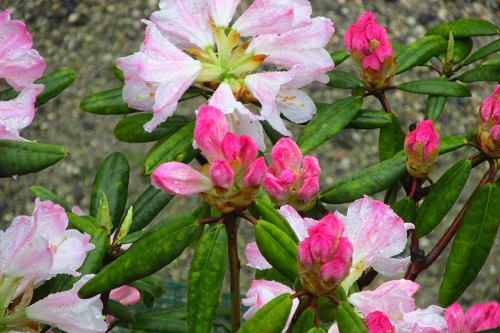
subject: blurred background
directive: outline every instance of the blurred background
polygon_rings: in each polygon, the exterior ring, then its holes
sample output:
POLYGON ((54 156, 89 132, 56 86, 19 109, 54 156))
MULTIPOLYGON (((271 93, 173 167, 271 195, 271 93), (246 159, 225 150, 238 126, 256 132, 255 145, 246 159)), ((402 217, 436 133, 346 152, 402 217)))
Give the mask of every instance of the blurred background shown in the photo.
MULTIPOLYGON (((113 128, 124 116, 101 116, 85 113, 79 109, 79 102, 88 95, 120 86, 120 82, 113 76, 111 69, 117 58, 137 52, 144 37, 145 26, 139 21, 158 9, 158 0, 1 0, 0 10, 11 9, 12 19, 24 20, 34 40, 34 46, 46 60, 47 66, 46 74, 62 69, 71 68, 77 72, 77 80, 59 96, 37 109, 34 122, 20 134, 26 139, 63 145, 71 154, 52 167, 39 173, 0 181, 0 221, 5 228, 16 215, 31 215, 35 198, 29 187, 35 185, 45 186, 72 205, 77 204, 88 214, 92 183, 98 166, 106 156, 115 151, 121 151, 126 155, 132 168, 129 190, 129 201, 134 201, 149 185, 149 179, 140 176, 140 170, 145 154, 152 144, 124 144, 113 137, 113 128)), ((424 35, 427 30, 442 23, 464 17, 485 19, 500 25, 500 5, 497 0, 477 1, 411 1, 407 0, 373 1, 352 0, 324 1, 312 1, 314 15, 328 16, 334 23, 336 31, 328 49, 332 52, 343 49, 343 36, 348 27, 365 11, 375 12, 378 23, 386 28, 392 42, 407 45, 424 35)), ((378 130, 364 131, 344 130, 327 144, 311 153, 321 160, 323 188, 338 180, 378 161, 377 142, 378 130)), ((474 96, 466 99, 450 98, 437 125, 442 135, 465 135, 477 126, 477 111, 482 100, 492 93, 496 83, 468 85, 474 96)), ((492 252, 480 275, 459 301, 467 306, 474 302, 484 302, 499 298, 500 243, 498 235, 492 252)), ((412 123, 424 119, 426 97, 392 91, 387 94, 393 110, 398 116, 405 129, 412 123)), ((427 271, 422 273, 417 280, 424 291, 416 294, 418 306, 423 307, 437 303, 439 279, 444 269, 445 258, 441 258, 427 271)), ((187 267, 192 251, 187 250, 179 260, 162 271, 161 275, 164 280, 186 282, 188 272, 187 267)), ((328 103, 348 95, 348 91, 334 89, 313 83, 308 90, 316 101, 328 103)), ((471 155, 473 150, 462 149, 439 158, 435 172, 431 176, 435 180, 455 162, 471 155)), ((447 216, 443 226, 421 241, 425 251, 430 250, 459 210, 459 206, 447 216)), ((436 77, 428 68, 421 67, 396 77, 392 83, 396 84, 419 78, 436 77)), ((179 209, 198 205, 199 199, 190 200, 176 199, 165 208, 158 220, 179 209)), ((475 169, 459 202, 463 203, 486 169, 480 167, 475 169)), ((202 98, 179 104, 179 112, 190 114, 202 103, 202 98)), ((250 226, 242 225, 242 246, 248 242, 251 234, 250 226)), ((348 60, 338 68, 355 73, 353 63, 348 60)), ((252 271, 244 270, 245 284, 249 283, 252 271)), ((373 101, 364 104, 364 108, 381 108, 373 101)), ((479 42, 474 49, 494 39, 478 38, 479 42)), ((330 206, 331 212, 337 209, 344 213, 347 206, 330 206)), ((243 1, 239 12, 246 8, 249 1, 243 1)), ((384 197, 376 194, 377 200, 384 197)), ((247 263, 242 256, 242 264, 247 263)))

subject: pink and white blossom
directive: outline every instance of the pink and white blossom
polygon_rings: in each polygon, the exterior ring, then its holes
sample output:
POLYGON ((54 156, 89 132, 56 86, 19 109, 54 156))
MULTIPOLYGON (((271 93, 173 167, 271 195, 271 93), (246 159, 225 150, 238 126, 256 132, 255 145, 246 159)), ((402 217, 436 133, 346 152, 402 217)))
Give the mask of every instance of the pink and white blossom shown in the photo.
POLYGON ((107 331, 107 325, 104 320, 102 314, 103 305, 98 295, 88 299, 80 299, 77 294, 80 288, 89 280, 94 276, 92 275, 85 275, 77 282, 73 286, 70 290, 52 294, 26 308, 26 316, 31 320, 47 324, 60 329, 69 333, 99 333, 107 331))
POLYGON ((451 305, 446 309, 445 316, 448 326, 448 333, 472 333, 476 332, 500 327, 500 303, 493 301, 486 303, 476 304, 470 307, 465 314, 459 304, 455 303, 451 305))
POLYGON ((398 274, 404 272, 410 260, 410 257, 402 258, 393 258, 404 250, 407 242, 407 230, 413 229, 414 225, 410 223, 404 223, 402 219, 387 205, 382 202, 370 199, 367 195, 363 198, 355 201, 349 206, 346 216, 336 212, 336 216, 342 221, 345 227, 344 234, 351 242, 354 248, 352 260, 352 265, 350 274, 342 284, 346 290, 361 276, 362 272, 369 267, 373 267, 377 272, 387 276, 393 276, 398 274))
MULTIPOLYGON (((243 315, 243 318, 248 320, 251 317, 261 308, 270 301, 276 297, 285 293, 294 294, 293 290, 287 286, 276 281, 258 280, 253 280, 249 289, 246 294, 246 298, 242 298, 242 305, 250 307, 243 315)), ((285 333, 290 323, 293 315, 298 306, 299 302, 298 298, 293 299, 291 311, 286 324, 283 330, 285 333)))
POLYGON ((0 40, 0 78, 4 78, 16 91, 22 91, 23 89, 32 85, 34 81, 41 77, 46 67, 44 59, 33 47, 33 40, 24 23, 18 20, 11 20, 9 9, 0 12, 0 36, 3 36, 0 40))
POLYGON ((270 196, 273 201, 278 205, 289 204, 299 210, 307 210, 311 208, 316 201, 316 197, 319 191, 319 175, 321 171, 318 160, 314 157, 308 156, 303 157, 300 149, 295 142, 287 138, 281 138, 274 146, 270 154, 272 164, 269 168, 263 183, 263 188, 270 196))

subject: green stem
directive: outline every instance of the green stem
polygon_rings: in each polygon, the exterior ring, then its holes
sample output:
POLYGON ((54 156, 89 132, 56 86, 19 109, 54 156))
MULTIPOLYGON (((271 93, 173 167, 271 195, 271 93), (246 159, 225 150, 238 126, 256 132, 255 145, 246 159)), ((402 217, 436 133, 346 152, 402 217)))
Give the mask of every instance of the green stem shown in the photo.
POLYGON ((226 228, 228 240, 228 254, 229 262, 230 284, 231 314, 231 319, 232 333, 237 332, 241 325, 240 320, 241 315, 240 310, 240 262, 238 257, 237 236, 238 225, 237 220, 238 217, 236 213, 232 212, 224 215, 224 224, 226 228))

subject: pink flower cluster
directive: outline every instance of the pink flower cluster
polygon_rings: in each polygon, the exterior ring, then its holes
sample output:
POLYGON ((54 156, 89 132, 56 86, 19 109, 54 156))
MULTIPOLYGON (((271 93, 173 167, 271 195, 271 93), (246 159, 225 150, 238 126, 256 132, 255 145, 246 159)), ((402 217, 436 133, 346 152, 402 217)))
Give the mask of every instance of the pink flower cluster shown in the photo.
POLYGON ((418 123, 415 130, 411 131, 406 137, 404 144, 405 151, 407 155, 407 159, 406 163, 408 172, 411 176, 418 178, 425 178, 434 168, 435 161, 438 159, 439 135, 432 120, 425 120, 418 123))
POLYGON ((0 327, 3 321, 10 322, 9 317, 13 316, 23 318, 15 321, 20 325, 30 325, 34 322, 52 325, 68 332, 106 332, 107 326, 102 317, 102 304, 98 296, 85 300, 78 299, 77 293, 79 289, 91 276, 87 275, 83 277, 68 291, 53 294, 29 306, 33 290, 57 274, 69 274, 75 276, 81 275, 77 271, 86 257, 86 253, 94 248, 93 244, 89 243, 90 235, 81 233, 76 230, 67 230, 68 224, 68 218, 63 208, 49 201, 41 201, 36 198, 34 211, 32 216, 19 216, 14 219, 11 226, 4 232, 0 232, 0 293, 5 301, 1 304, 7 308, 1 308, 0 327), (22 304, 13 307, 11 303, 17 296, 22 296, 22 304))
POLYGON ((0 139, 17 140, 22 140, 18 132, 29 125, 33 119, 34 115, 34 107, 36 96, 42 92, 44 88, 42 84, 34 84, 34 81, 42 76, 46 66, 44 60, 36 50, 32 49, 33 40, 24 23, 18 20, 11 20, 10 15, 10 9, 0 12, 0 53, 0 77, 6 80, 14 89, 21 93, 15 98, 8 101, 0 101, 0 139))
POLYGON ((356 23, 350 26, 344 37, 344 43, 346 48, 353 58, 361 73, 363 79, 366 84, 373 89, 380 90, 386 87, 390 82, 396 71, 396 65, 394 51, 387 35, 386 30, 375 21, 375 15, 369 11, 360 16, 356 23))
POLYGON ((477 141, 480 146, 487 155, 494 158, 500 158, 500 85, 497 85, 492 94, 482 102, 479 112, 480 122, 478 126, 477 141))
POLYGON ((314 103, 300 88, 316 80, 325 83, 329 80, 324 73, 335 66, 329 54, 324 48, 334 32, 332 21, 321 17, 311 18, 312 9, 308 0, 255 0, 231 26, 232 19, 240 0, 194 0, 190 1, 172 0, 161 0, 159 4, 160 10, 151 15, 150 21, 142 20, 147 26, 145 39, 138 53, 118 59, 117 65, 125 74, 123 97, 130 107, 146 111, 154 110, 153 119, 145 125, 145 131, 151 131, 172 115, 182 94, 194 83, 211 94, 216 94, 222 85, 229 87, 235 99, 242 103, 261 103, 260 115, 255 115, 241 104, 237 111, 233 108, 222 108, 227 115, 236 112, 235 119, 231 126, 236 134, 250 132, 259 149, 265 150, 261 125, 257 120, 266 119, 280 134, 291 135, 280 116, 281 112, 292 122, 304 122, 310 120, 316 111, 314 103), (268 72, 255 72, 261 64, 274 66, 280 71, 268 72), (240 41, 240 36, 247 37, 246 41, 240 41))
POLYGON ((493 301, 492 302, 481 304, 476 304, 470 307, 465 314, 458 303, 453 304, 446 309, 445 316, 448 323, 448 333, 474 333, 476 332, 500 327, 500 303, 493 301))
POLYGON ((222 212, 228 212, 235 209, 243 211, 253 199, 265 175, 266 169, 264 157, 257 158, 258 151, 256 145, 250 137, 243 135, 239 137, 229 131, 229 125, 225 115, 218 109, 209 105, 203 105, 199 110, 194 133, 195 144, 199 147, 209 161, 199 172, 184 163, 171 162, 160 165, 151 175, 151 180, 153 185, 170 193, 180 195, 200 194, 203 200, 222 212))
POLYGON ((263 188, 270 196, 274 203, 280 206, 286 204, 293 206, 295 209, 305 211, 313 207, 316 201, 316 197, 319 191, 319 175, 321 171, 318 160, 311 156, 302 157, 300 149, 295 142, 287 138, 281 138, 274 146, 270 155, 272 165, 268 168, 268 172, 262 184, 263 188))

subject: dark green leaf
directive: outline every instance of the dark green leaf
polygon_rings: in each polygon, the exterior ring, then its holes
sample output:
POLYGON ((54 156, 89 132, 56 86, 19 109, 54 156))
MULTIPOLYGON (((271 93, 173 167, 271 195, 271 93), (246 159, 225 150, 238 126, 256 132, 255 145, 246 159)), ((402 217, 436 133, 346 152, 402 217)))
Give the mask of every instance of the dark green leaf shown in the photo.
POLYGON ((434 122, 436 122, 441 114, 447 101, 447 97, 443 96, 438 96, 430 95, 427 100, 426 107, 426 119, 430 119, 434 122))
POLYGON ((457 163, 444 173, 441 177, 432 187, 422 204, 417 214, 415 221, 415 232, 418 237, 422 237, 430 233, 443 219, 455 203, 465 184, 472 168, 471 160, 466 159, 457 163))
POLYGON ((401 218, 404 222, 408 222, 413 223, 417 214, 416 205, 415 201, 408 198, 409 197, 405 197, 390 206, 396 214, 401 217, 401 218))
POLYGON ((347 50, 342 50, 332 53, 331 52, 331 57, 334 62, 335 66, 337 66, 339 65, 348 58, 350 57, 350 56, 347 50))
POLYGON ((498 39, 486 45, 478 50, 474 53, 468 58, 464 61, 463 66, 469 65, 470 64, 476 61, 484 58, 498 51, 500 51, 500 39, 498 39))
POLYGON ((125 101, 123 100, 122 95, 122 91, 123 87, 113 89, 93 94, 87 97, 80 103, 79 107, 83 110, 90 113, 97 114, 105 115, 120 114, 128 114, 138 112, 140 112, 140 110, 129 108, 125 101))
POLYGON ((129 323, 125 321, 118 321, 116 326, 124 327, 134 332, 170 333, 188 333, 187 323, 185 317, 185 310, 181 311, 174 309, 168 308, 145 312, 134 315, 134 323, 129 323))
POLYGON ((383 161, 393 157, 396 153, 403 149, 403 145, 405 137, 405 135, 402 129, 399 121, 396 115, 393 113, 389 115, 391 120, 389 124, 381 128, 380 129, 378 146, 379 150, 379 155, 380 161, 383 161))
POLYGON ((273 205, 261 199, 255 199, 255 203, 258 210, 262 219, 274 225, 284 232, 292 239, 297 243, 299 242, 297 236, 291 227, 289 222, 275 209, 273 205))
POLYGON ((468 88, 455 82, 438 80, 417 80, 398 85, 397 89, 404 91, 412 93, 420 94, 433 95, 445 96, 462 97, 467 97, 472 96, 468 88))
POLYGON ((299 318, 293 329, 293 333, 298 333, 309 332, 307 331, 315 326, 315 312, 313 308, 307 308, 302 314, 299 318))
POLYGON ((496 184, 488 184, 484 185, 473 194, 463 215, 462 220, 454 240, 446 266, 445 271, 439 292, 439 302, 441 306, 446 307, 450 305, 457 300, 477 276, 485 262, 493 245, 497 233, 500 225, 500 216, 499 212, 500 202, 500 187, 496 184))
POLYGON ((440 137, 439 148, 438 150, 441 155, 460 148, 466 145, 467 143, 467 139, 463 137, 459 136, 442 136, 444 137, 440 137))
POLYGON ((144 124, 151 120, 154 114, 150 113, 140 113, 142 114, 133 115, 122 119, 116 126, 114 130, 114 134, 117 139, 124 142, 137 143, 156 141, 164 137, 169 136, 185 125, 190 121, 187 118, 180 116, 173 115, 168 118, 151 132, 144 131, 144 124))
POLYGON ((29 189, 34 193, 36 197, 40 198, 42 201, 49 200, 56 204, 60 205, 64 208, 66 212, 71 212, 71 208, 69 206, 67 202, 61 199, 47 188, 40 186, 31 186, 29 189))
POLYGON ((125 81, 125 79, 123 71, 118 68, 116 64, 114 64, 112 68, 112 72, 115 77, 122 83, 126 82, 125 81))
POLYGON ((257 332, 276 333, 282 332, 291 310, 292 304, 292 299, 290 299, 290 294, 283 294, 273 299, 256 312, 241 328, 237 333, 253 333, 257 332))
POLYGON ((396 74, 404 72, 416 66, 424 64, 430 59, 446 50, 447 42, 443 37, 437 36, 426 36, 417 40, 396 56, 397 69, 396 74))
POLYGON ((192 147, 193 133, 195 125, 194 120, 181 128, 160 144, 155 146, 149 151, 141 171, 142 175, 149 175, 160 165, 164 163, 174 161, 186 163, 190 162, 199 152, 192 147))
POLYGON ((163 294, 164 290, 163 286, 160 281, 150 275, 139 280, 134 281, 128 284, 130 286, 138 289, 141 295, 141 302, 145 304, 146 306, 151 307, 154 305, 154 300, 158 297, 163 294))
POLYGON ((397 155, 378 164, 371 166, 336 183, 322 192, 320 198, 322 202, 334 204, 351 202, 361 197, 365 194, 370 195, 382 191, 398 180, 406 171, 405 156, 401 154, 397 155))
POLYGON ((67 215, 69 220, 69 224, 74 228, 82 232, 85 232, 91 234, 100 226, 99 222, 95 217, 89 216, 80 216, 75 214, 71 212, 67 212, 67 215))
POLYGON ((354 310, 351 305, 341 300, 341 304, 338 310, 337 322, 340 333, 350 333, 354 332, 363 333, 369 333, 361 318, 354 310))
POLYGON ((499 55, 492 57, 481 64, 481 66, 500 66, 500 55, 499 55))
POLYGON ((79 296, 83 298, 89 298, 100 293, 108 291, 120 286, 148 276, 154 273, 169 264, 181 254, 190 242, 198 227, 197 218, 187 217, 170 223, 140 239, 135 243, 122 255, 108 265, 80 289, 79 296))
POLYGON ((123 321, 124 322, 132 322, 135 320, 134 319, 127 306, 124 305, 118 301, 109 298, 108 302, 107 313, 123 321))
POLYGON ((318 105, 318 112, 315 116, 304 129, 298 139, 297 142, 303 153, 306 153, 327 141, 344 128, 352 120, 363 104, 362 98, 352 96, 340 100, 332 104, 322 104, 318 105))
POLYGON ((90 206, 90 216, 97 217, 101 200, 104 192, 108 203, 111 220, 114 227, 118 226, 124 211, 127 200, 130 169, 127 159, 121 152, 116 152, 109 155, 103 162, 99 168, 93 183, 90 206))
POLYGON ((133 209, 133 220, 129 230, 130 233, 141 230, 149 224, 171 200, 174 196, 160 189, 158 189, 150 185, 132 205, 133 209))
POLYGON ((227 235, 224 224, 213 224, 209 225, 205 225, 205 230, 198 244, 191 263, 188 282, 187 303, 187 316, 189 332, 209 332, 213 322, 216 310, 218 305, 227 265, 227 252, 228 246, 227 235))
POLYGON ((329 79, 328 85, 332 87, 346 89, 351 89, 363 86, 363 81, 356 76, 347 72, 342 71, 335 69, 327 72, 329 79))
POLYGON ((291 281, 295 281, 298 276, 297 273, 297 251, 298 245, 284 232, 269 222, 260 219, 258 223, 255 227, 255 237, 258 247, 262 254, 266 259, 279 273, 283 275, 291 281))
POLYGON ((7 177, 11 177, 17 175, 23 175, 40 171, 53 165, 63 158, 68 155, 68 154, 63 146, 51 144, 10 140, 0 140, 0 178, 7 177))
POLYGON ((496 25, 485 20, 470 18, 463 18, 451 22, 447 24, 443 24, 436 27, 428 31, 425 35, 438 35, 447 38, 450 32, 451 31, 456 38, 463 37, 488 36, 493 35, 497 35, 500 30, 496 25))
POLYGON ((387 125, 391 122, 391 115, 383 111, 379 110, 361 109, 355 116, 348 124, 345 128, 362 129, 373 129, 380 128, 387 125))
POLYGON ((481 67, 476 67, 470 70, 465 72, 458 77, 458 80, 466 83, 482 81, 500 81, 500 66, 479 66, 481 67))

